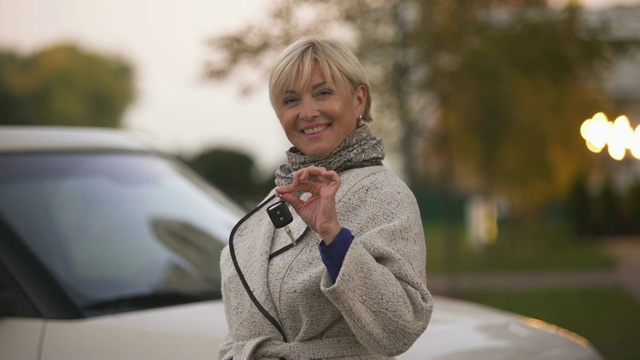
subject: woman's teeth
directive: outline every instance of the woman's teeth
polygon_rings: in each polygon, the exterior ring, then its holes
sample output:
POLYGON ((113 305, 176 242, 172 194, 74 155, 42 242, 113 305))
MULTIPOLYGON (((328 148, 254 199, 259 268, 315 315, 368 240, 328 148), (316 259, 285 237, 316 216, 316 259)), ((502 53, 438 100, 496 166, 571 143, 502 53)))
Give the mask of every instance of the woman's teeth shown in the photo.
POLYGON ((303 130, 304 134, 309 135, 317 133, 323 131, 328 126, 324 125, 323 126, 319 126, 314 128, 306 129, 303 130))

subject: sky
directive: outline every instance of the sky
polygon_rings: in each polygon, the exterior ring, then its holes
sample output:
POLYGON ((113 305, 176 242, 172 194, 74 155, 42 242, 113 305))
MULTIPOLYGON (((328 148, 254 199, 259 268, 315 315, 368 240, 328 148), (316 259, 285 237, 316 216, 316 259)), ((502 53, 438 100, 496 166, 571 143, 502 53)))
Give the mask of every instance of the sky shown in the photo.
MULTIPOLYGON (((175 154, 190 156, 198 153, 204 149, 224 147, 245 152, 254 158, 261 169, 271 169, 284 160, 284 153, 290 146, 269 103, 266 84, 249 98, 241 96, 232 81, 221 83, 206 82, 201 74, 210 51, 206 44, 206 39, 239 29, 245 23, 261 20, 269 1, 259 0, 108 0, 0 0, 0 47, 10 49, 26 55, 43 47, 62 42, 73 42, 90 51, 121 56, 129 60, 135 66, 137 98, 125 115, 124 126, 143 135, 162 150, 175 154)), ((640 4, 640 0, 583 0, 583 5, 594 8, 618 5, 640 4)))

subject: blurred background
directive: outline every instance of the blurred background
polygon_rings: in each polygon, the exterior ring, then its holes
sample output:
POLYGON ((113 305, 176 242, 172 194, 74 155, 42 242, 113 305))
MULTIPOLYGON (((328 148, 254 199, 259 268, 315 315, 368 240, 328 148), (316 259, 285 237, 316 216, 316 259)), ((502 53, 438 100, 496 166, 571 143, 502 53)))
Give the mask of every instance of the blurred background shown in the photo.
POLYGON ((280 50, 299 35, 312 33, 336 37, 350 44, 366 68, 373 86, 373 131, 385 139, 388 155, 385 162, 412 187, 421 207, 427 240, 429 285, 433 292, 483 303, 560 325, 589 339, 609 359, 640 359, 640 1, 448 0, 353 0, 280 0, 276 1, 238 0, 224 6, 212 1, 152 2, 148 1, 0 0, 0 125, 80 125, 126 128, 144 135, 155 146, 176 156, 249 209, 273 187, 273 171, 289 146, 269 103, 266 88, 268 66, 280 50))

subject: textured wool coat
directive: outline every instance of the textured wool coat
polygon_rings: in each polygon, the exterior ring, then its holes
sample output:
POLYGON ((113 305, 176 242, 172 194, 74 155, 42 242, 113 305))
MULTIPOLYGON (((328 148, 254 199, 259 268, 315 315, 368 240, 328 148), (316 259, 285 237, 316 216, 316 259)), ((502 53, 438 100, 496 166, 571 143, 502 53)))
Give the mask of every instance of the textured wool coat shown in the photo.
MULTIPOLYGON (((299 359, 389 359, 407 350, 426 328, 434 305, 426 284, 426 248, 420 216, 414 195, 403 182, 384 166, 374 166, 341 172, 342 184, 336 195, 336 208, 341 225, 351 230, 355 237, 334 285, 320 257, 318 246, 322 238, 310 230, 295 247, 269 260, 269 255, 288 242, 284 230, 273 227, 264 206, 238 226, 233 238, 233 253, 255 299, 281 327, 287 341, 274 325, 258 310, 245 289, 233 264, 229 246, 221 254, 223 298, 229 330, 226 340, 219 350, 219 358, 236 360, 272 358, 299 359)), ((294 213, 294 222, 289 226, 296 238, 305 231, 306 224, 294 213)))

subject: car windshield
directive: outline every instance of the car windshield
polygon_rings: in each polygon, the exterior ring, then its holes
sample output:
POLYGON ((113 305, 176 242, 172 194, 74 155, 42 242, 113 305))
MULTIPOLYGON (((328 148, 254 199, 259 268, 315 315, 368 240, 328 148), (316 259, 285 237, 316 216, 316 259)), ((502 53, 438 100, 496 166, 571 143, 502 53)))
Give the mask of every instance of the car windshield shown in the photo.
POLYGON ((93 312, 112 312, 116 309, 153 307, 220 297, 219 253, 226 244, 230 231, 241 215, 241 210, 223 196, 171 160, 150 153, 108 153, 6 154, 0 156, 0 217, 48 270, 79 308, 89 315, 93 312))

